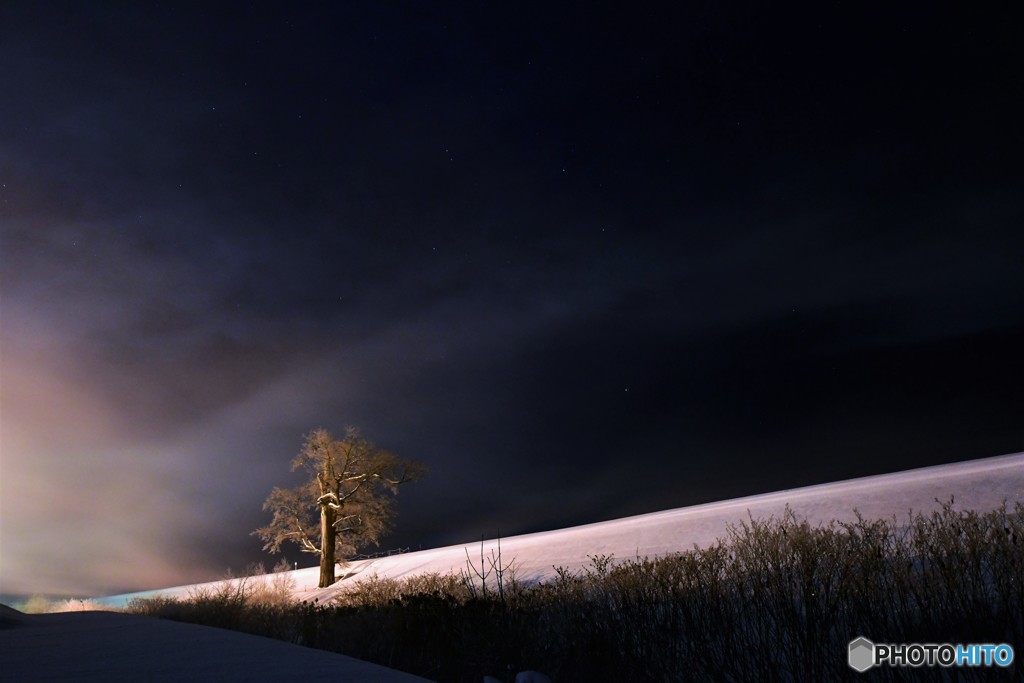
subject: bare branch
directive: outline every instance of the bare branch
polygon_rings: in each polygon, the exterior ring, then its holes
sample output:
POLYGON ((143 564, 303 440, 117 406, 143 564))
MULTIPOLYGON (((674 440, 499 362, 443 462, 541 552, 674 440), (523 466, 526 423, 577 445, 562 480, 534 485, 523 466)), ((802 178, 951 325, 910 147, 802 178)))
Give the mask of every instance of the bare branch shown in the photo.
POLYGON ((399 486, 422 476, 426 468, 414 461, 401 459, 361 438, 357 430, 347 429, 344 439, 338 439, 322 428, 307 433, 302 449, 292 461, 292 469, 302 468, 310 474, 307 483, 293 489, 274 488, 262 507, 273 513, 270 524, 254 531, 264 542, 264 550, 277 552, 284 542, 296 543, 302 551, 321 555, 321 586, 333 583, 335 558, 349 556, 363 546, 374 544, 390 529, 394 513, 394 498, 399 486), (320 536, 319 546, 314 539, 318 532, 320 536))

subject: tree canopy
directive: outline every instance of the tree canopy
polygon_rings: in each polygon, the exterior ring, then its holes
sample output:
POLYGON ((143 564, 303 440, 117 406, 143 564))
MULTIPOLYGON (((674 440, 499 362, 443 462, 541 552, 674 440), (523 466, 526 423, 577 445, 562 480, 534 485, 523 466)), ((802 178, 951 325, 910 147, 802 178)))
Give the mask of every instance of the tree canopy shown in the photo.
POLYGON ((322 427, 307 434, 302 448, 291 464, 293 470, 301 469, 309 474, 309 479, 295 488, 274 488, 262 507, 272 513, 271 523, 253 532, 264 541, 264 550, 278 553, 285 542, 297 543, 301 551, 320 555, 320 588, 333 584, 335 564, 366 546, 379 544, 380 538, 392 528, 395 511, 395 498, 401 485, 419 478, 425 473, 425 467, 417 461, 400 458, 362 438, 357 429, 349 428, 340 440, 322 427))

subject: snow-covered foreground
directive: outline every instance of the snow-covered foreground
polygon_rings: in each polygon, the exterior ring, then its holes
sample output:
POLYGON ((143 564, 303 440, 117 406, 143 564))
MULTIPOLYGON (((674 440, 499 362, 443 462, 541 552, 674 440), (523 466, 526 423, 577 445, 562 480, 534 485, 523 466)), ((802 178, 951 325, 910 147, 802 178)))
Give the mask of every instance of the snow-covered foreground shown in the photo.
MULTIPOLYGON (((610 555, 622 560, 639 556, 655 556, 709 544, 726 535, 729 524, 783 514, 787 505, 799 516, 813 523, 853 519, 855 508, 868 518, 905 518, 909 510, 927 513, 954 495, 956 508, 988 511, 1006 503, 1024 502, 1024 454, 1016 454, 765 494, 559 530, 500 539, 503 565, 515 560, 518 578, 527 581, 547 580, 555 575, 554 566, 574 570, 589 565, 591 556, 610 555)), ((344 656, 223 630, 123 614, 88 612, 28 616, 0 607, 0 673, 4 680, 105 680, 312 680, 328 676, 337 680, 396 682, 422 679, 344 656)), ((352 586, 365 577, 405 578, 425 573, 457 573, 466 569, 467 555, 479 566, 481 543, 470 543, 352 563, 341 572, 342 579, 331 588, 317 589, 318 568, 303 569, 274 576, 292 580, 294 598, 327 602, 331 596, 352 586)), ((221 587, 221 581, 96 599, 99 604, 121 606, 137 595, 186 596, 197 589, 221 587)), ((486 556, 497 550, 496 540, 482 544, 486 556)))
POLYGON ((110 612, 75 612, 40 615, 23 615, 0 605, 0 676, 5 681, 67 681, 86 682, 139 681, 176 683, 183 681, 219 683, 234 681, 356 681, 370 683, 414 683, 425 679, 341 655, 220 629, 110 612))
MULTIPOLYGON (((799 518, 806 518, 813 523, 853 519, 855 509, 868 519, 889 518, 906 519, 909 510, 928 513, 953 496, 956 509, 992 510, 1002 503, 1024 502, 1024 453, 1020 453, 800 488, 648 514, 570 528, 500 539, 503 565, 515 560, 516 578, 526 581, 543 581, 555 576, 554 566, 575 570, 590 564, 590 556, 611 555, 618 559, 659 555, 708 545, 725 536, 728 526, 748 519, 782 515, 788 504, 799 518)), ((319 569, 315 567, 286 572, 294 581, 294 594, 297 599, 326 601, 336 593, 347 589, 362 577, 403 578, 425 573, 459 573, 467 568, 467 553, 479 568, 481 548, 488 559, 497 549, 497 540, 490 540, 481 545, 480 541, 381 558, 354 562, 340 571, 341 580, 329 588, 316 589, 319 569)), ((184 596, 199 587, 217 588, 223 581, 97 599, 102 604, 120 607, 136 596, 184 596)))

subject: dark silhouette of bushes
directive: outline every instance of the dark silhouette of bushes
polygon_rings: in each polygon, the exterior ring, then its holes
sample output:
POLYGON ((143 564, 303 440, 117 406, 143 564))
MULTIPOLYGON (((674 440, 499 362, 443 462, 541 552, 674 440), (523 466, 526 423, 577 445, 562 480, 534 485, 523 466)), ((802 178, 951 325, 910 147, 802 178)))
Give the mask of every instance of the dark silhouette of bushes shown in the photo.
MULTIPOLYGON (((143 613, 247 631, 343 653, 443 681, 476 681, 525 669, 541 670, 556 680, 626 680, 637 681, 862 680, 846 663, 847 643, 861 634, 876 642, 1024 643, 1024 505, 982 513, 955 510, 952 499, 931 515, 911 514, 906 522, 865 520, 814 526, 788 512, 781 518, 741 523, 713 546, 653 559, 595 556, 583 571, 558 570, 553 581, 525 586, 506 570, 500 589, 481 590, 482 570, 455 576, 424 575, 396 581, 371 578, 356 585, 330 605, 264 603, 234 594, 197 596, 183 602, 158 598, 132 605, 143 613)), ((1009 669, 875 669, 872 680, 1011 680, 1022 669, 1018 663, 1009 669)))

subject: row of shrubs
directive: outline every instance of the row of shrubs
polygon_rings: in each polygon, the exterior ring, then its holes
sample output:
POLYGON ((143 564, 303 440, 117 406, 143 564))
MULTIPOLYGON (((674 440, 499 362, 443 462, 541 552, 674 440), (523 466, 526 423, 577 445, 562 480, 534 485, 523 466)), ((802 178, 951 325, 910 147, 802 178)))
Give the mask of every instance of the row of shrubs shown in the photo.
POLYGON ((90 611, 109 608, 100 606, 97 602, 87 599, 50 597, 38 595, 33 595, 22 601, 14 602, 10 605, 13 609, 26 614, 45 614, 78 611, 90 611))
MULTIPOLYGON (((590 566, 578 573, 559 568, 553 581, 528 585, 516 580, 514 562, 502 566, 500 556, 490 558, 489 572, 469 561, 463 575, 424 575, 402 580, 366 579, 328 605, 288 602, 286 586, 256 589, 252 583, 191 596, 185 601, 158 599, 135 601, 129 608, 136 612, 245 631, 339 652, 442 681, 476 681, 525 669, 544 671, 555 681, 862 680, 847 664, 847 643, 860 634, 876 642, 973 643, 995 642, 1024 647, 1024 505, 982 513, 955 510, 951 501, 930 515, 911 514, 906 521, 865 519, 814 526, 788 512, 783 517, 740 524, 713 546, 658 558, 592 557, 590 566)), ((871 680, 1010 680, 1023 669, 1017 664, 1008 669, 875 669, 871 680)))

